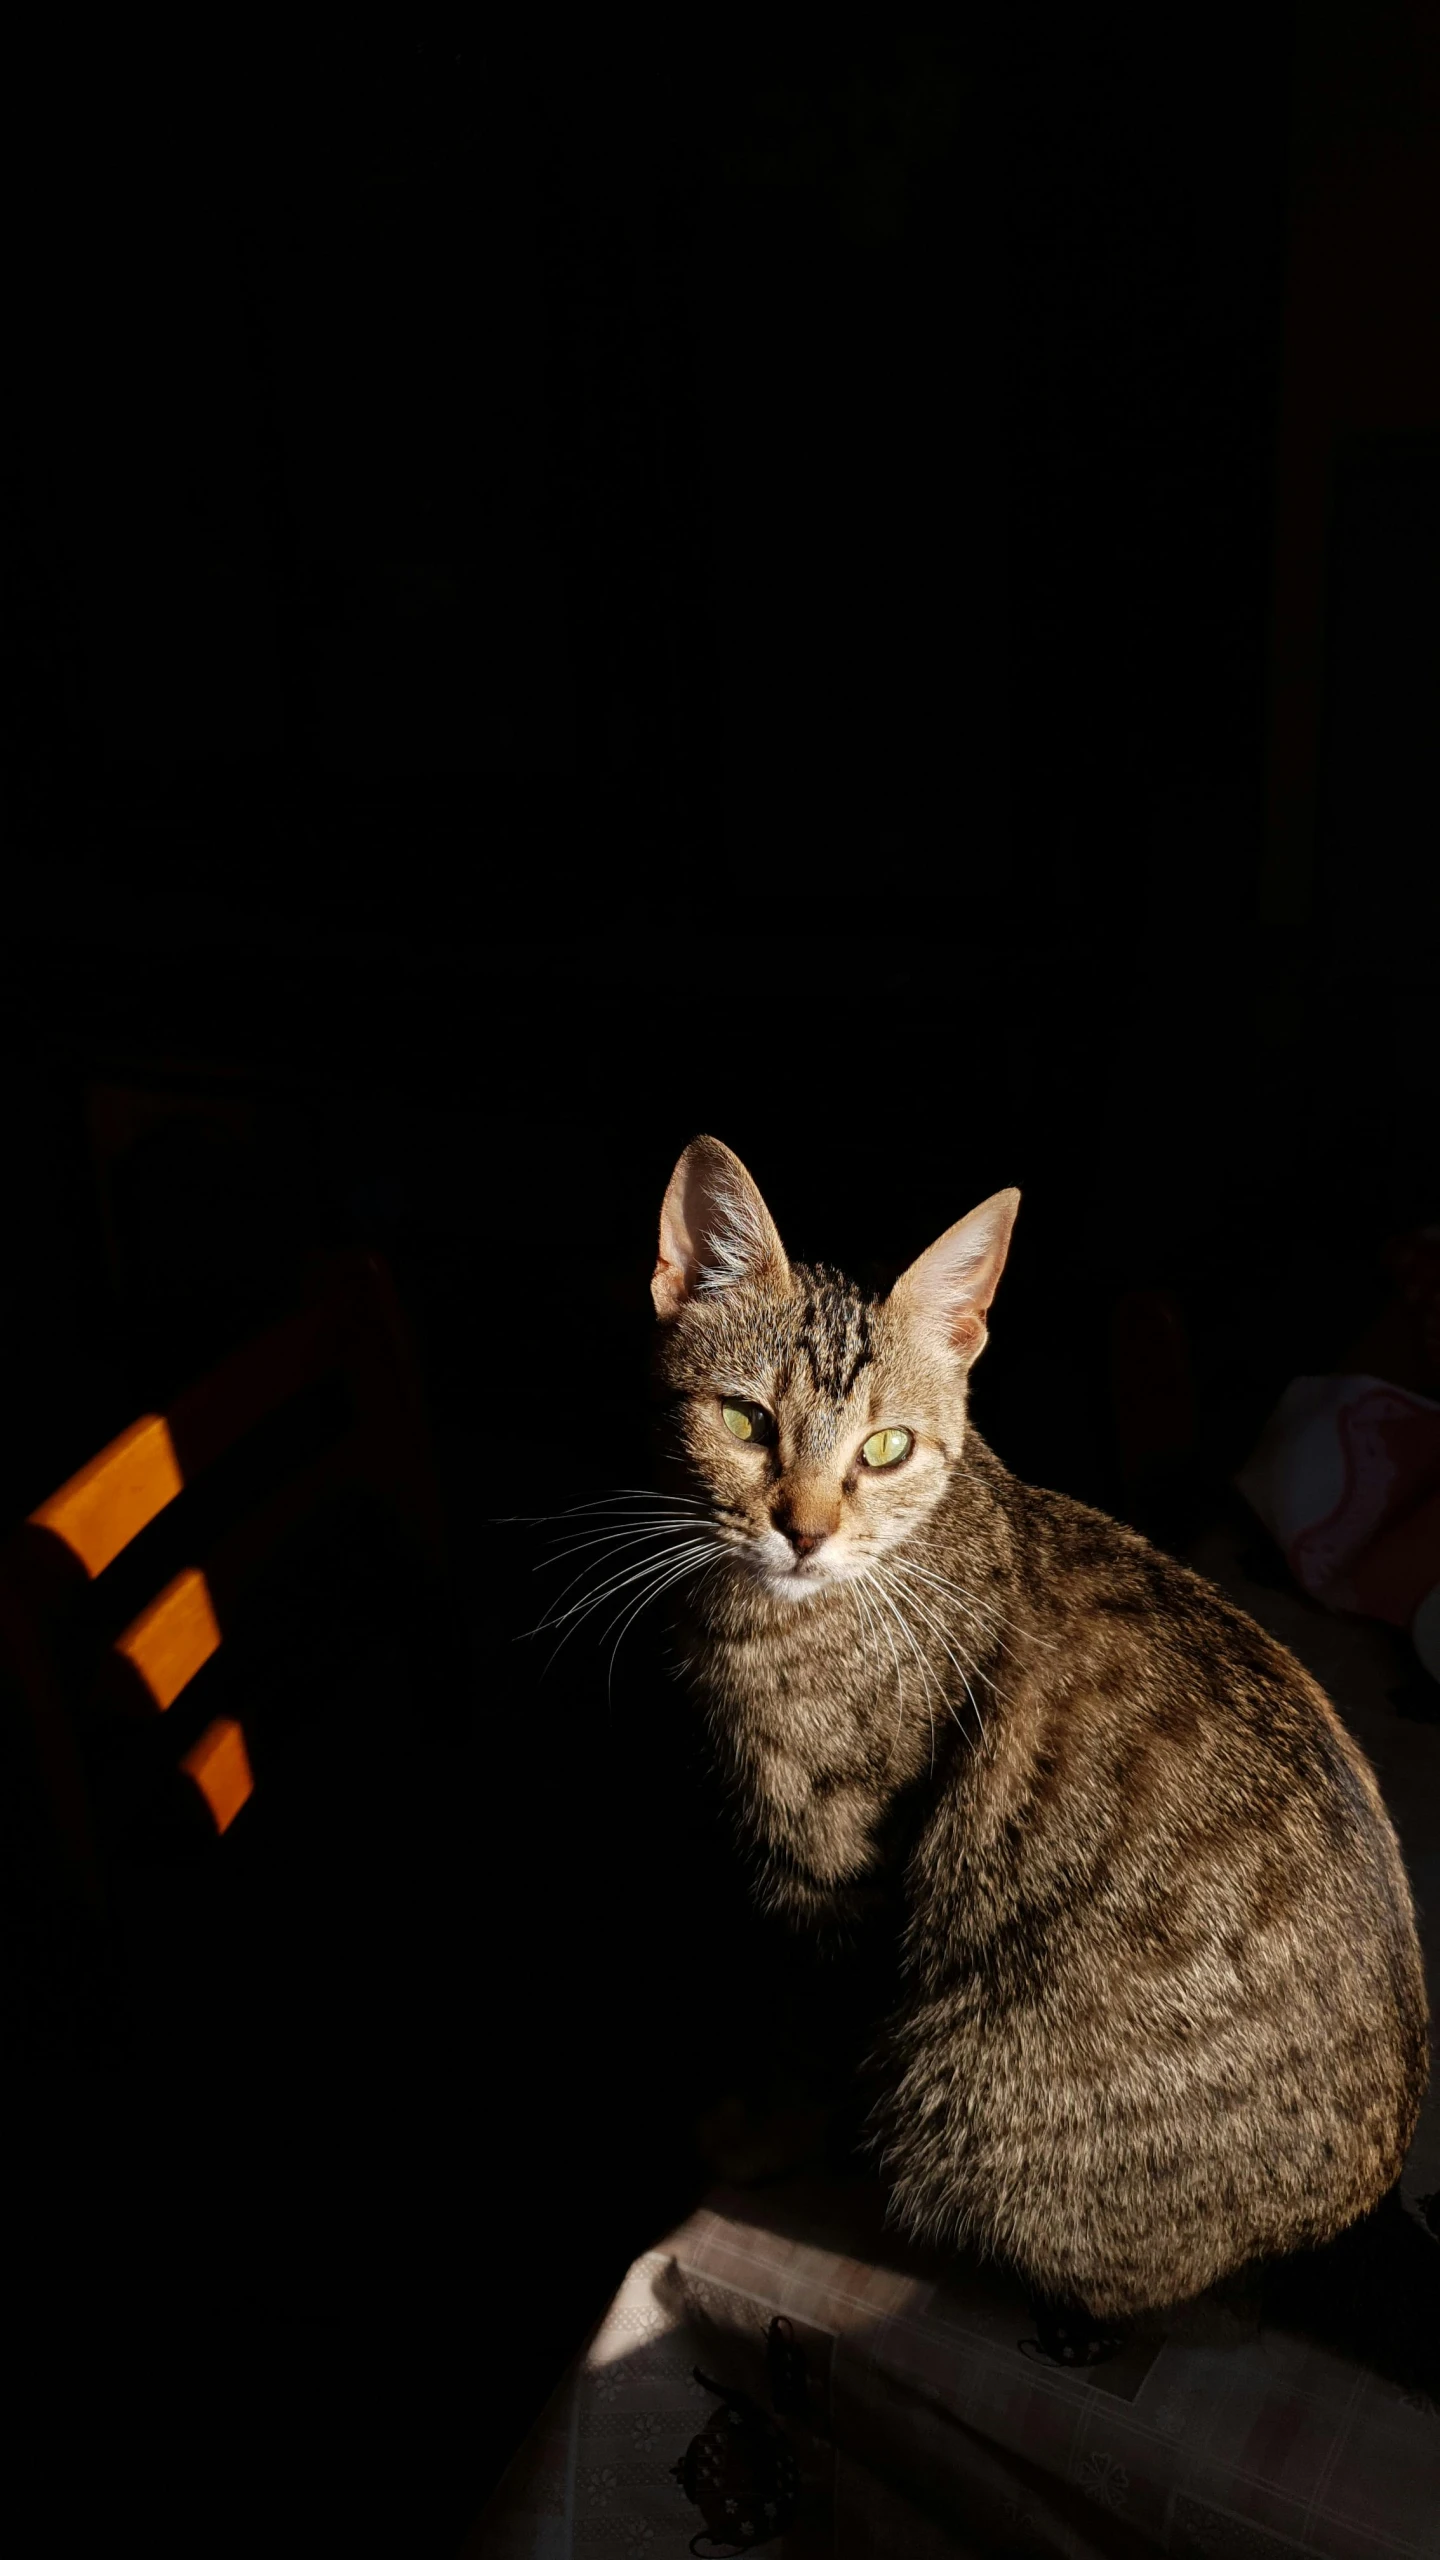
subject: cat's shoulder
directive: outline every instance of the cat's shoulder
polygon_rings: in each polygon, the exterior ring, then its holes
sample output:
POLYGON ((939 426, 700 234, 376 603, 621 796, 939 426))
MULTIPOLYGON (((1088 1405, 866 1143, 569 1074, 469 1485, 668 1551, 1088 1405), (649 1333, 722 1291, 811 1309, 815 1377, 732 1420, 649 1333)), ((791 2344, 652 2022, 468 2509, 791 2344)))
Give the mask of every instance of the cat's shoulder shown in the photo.
POLYGON ((1181 1645, 1203 1641, 1222 1650, 1233 1665, 1311 1687, 1310 1677, 1290 1652, 1219 1585, 1184 1560, 1154 1545, 1135 1527, 1069 1494, 1028 1484, 1009 1475, 1002 1490, 1022 1577, 1039 1583, 1069 1611, 1165 1631, 1181 1645))

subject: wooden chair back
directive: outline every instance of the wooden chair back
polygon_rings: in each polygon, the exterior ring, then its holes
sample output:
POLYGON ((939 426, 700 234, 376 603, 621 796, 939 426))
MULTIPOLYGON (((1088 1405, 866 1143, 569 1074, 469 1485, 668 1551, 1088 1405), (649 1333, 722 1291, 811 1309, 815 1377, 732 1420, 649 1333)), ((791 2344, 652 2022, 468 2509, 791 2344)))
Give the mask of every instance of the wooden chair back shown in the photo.
POLYGON ((209 1676, 286 1541, 339 1496, 359 1495, 388 1515, 419 1567, 418 1593, 440 1592, 447 1569, 446 1540, 413 1350, 390 1275, 377 1256, 356 1251, 317 1262, 308 1300, 259 1338, 241 1346, 162 1412, 144 1413, 34 1510, 0 1552, 0 1660, 35 1816, 25 1836, 31 1883, 48 1909, 84 1914, 103 1937, 116 1859, 161 1798, 211 1839, 243 1820, 257 1784, 256 1752, 243 1715, 214 1709, 217 1692, 209 1676))

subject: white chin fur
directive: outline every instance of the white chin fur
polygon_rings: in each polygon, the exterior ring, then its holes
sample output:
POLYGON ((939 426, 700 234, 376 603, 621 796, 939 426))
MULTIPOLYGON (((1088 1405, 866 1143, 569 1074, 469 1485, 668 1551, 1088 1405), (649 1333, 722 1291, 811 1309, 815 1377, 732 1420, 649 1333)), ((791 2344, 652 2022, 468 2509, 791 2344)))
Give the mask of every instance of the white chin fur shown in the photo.
POLYGON ((824 1560, 817 1566, 811 1562, 796 1563, 786 1542, 767 1539, 758 1553, 752 1546, 747 1557, 748 1566, 767 1593, 781 1599, 798 1602, 834 1587, 836 1583, 847 1578, 843 1567, 824 1560))
POLYGON ((761 1563, 759 1577, 767 1591, 778 1598, 799 1602, 833 1588, 847 1578, 842 1569, 838 1570, 826 1565, 818 1569, 761 1563))

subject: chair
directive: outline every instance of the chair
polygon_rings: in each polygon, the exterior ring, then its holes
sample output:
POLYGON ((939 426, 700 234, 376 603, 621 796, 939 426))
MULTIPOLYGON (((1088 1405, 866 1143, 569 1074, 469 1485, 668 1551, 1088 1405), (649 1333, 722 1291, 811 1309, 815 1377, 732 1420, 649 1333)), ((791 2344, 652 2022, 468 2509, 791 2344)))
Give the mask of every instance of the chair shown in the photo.
MULTIPOLYGON (((171 1873, 216 1854, 285 1761, 296 1700, 275 1709, 277 1649, 305 1623, 303 1554, 319 1523, 338 1524, 342 1554, 362 1515, 400 1534, 392 1550, 415 1568, 407 1605, 432 1632, 445 1604, 446 1542, 413 1354, 391 1279, 377 1256, 355 1252, 315 1259, 306 1298, 288 1318, 235 1351, 161 1413, 144 1414, 39 1506, 0 1552, 0 1668, 11 1714, 13 1870, 30 1935, 59 1959, 38 1994, 41 2008, 58 2000, 83 2035, 116 1962, 116 1927, 145 1872, 171 1873), (300 1558, 300 1608, 266 1609, 267 1584, 293 1582, 300 1558), (248 1679, 225 1679, 235 1654, 248 1679)), ((333 1779, 341 1787, 352 1742, 334 1717, 321 1721, 333 1779)))
MULTIPOLYGON (((19 1788, 0 1786, 14 1844, 0 1877, 35 1962, 19 2071, 8 2075, 3 2141, 12 2145, 6 2279, 21 2334, 55 2331, 76 2464, 119 2433, 138 2472, 133 2496, 184 2503, 192 2549, 254 2516, 253 2549, 281 2534, 347 2547, 364 2539, 387 2497, 413 2524, 442 2493, 466 2502, 473 2426, 439 2423, 471 2371, 453 2339, 473 2251, 460 2195, 477 1963, 463 1924, 474 1824, 465 1652, 415 1360, 389 1273, 373 1255, 317 1259, 303 1304, 157 1412, 145 1413, 32 1512, 0 1558, 0 1721, 19 1788)), ((110 2482, 108 2531, 125 2502, 110 2482)))

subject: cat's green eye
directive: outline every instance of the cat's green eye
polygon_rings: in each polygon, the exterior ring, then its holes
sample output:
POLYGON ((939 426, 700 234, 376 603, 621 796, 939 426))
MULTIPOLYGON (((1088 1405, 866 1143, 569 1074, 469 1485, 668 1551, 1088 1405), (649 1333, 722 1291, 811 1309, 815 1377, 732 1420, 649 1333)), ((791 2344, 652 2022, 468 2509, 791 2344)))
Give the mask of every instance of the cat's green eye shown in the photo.
POLYGON ((913 1434, 902 1428, 885 1428, 871 1435, 863 1445, 861 1454, 864 1462, 869 1468, 883 1468, 895 1465, 908 1454, 913 1444, 913 1434))
POLYGON ((772 1437, 771 1417, 758 1404, 738 1399, 723 1399, 721 1403, 722 1419, 727 1430, 734 1438, 742 1442, 764 1444, 772 1437))

